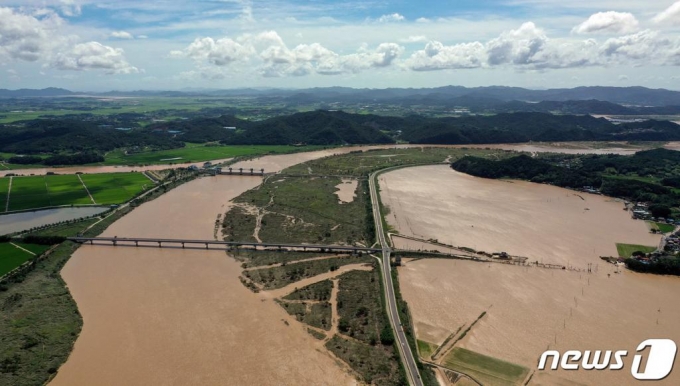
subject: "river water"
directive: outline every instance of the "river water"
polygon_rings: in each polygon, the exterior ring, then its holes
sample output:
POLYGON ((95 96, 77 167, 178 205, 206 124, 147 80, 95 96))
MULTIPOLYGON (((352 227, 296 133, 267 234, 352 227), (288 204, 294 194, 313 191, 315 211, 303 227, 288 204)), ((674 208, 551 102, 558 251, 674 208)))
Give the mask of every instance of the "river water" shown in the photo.
MULTIPOLYGON (((290 385, 313 384, 318 385, 355 384, 355 380, 323 348, 322 343, 311 336, 278 305, 263 295, 254 294, 239 282, 240 264, 220 251, 89 246, 82 246, 61 271, 83 317, 84 326, 70 357, 53 381, 52 385, 290 385)), ((261 177, 239 176, 203 177, 179 187, 155 200, 142 205, 107 229, 103 236, 120 236, 213 239, 215 219, 229 209, 230 200, 261 183, 261 177)), ((310 158, 310 154, 292 154, 261 159, 273 171, 310 158)), ((315 152, 318 158, 327 152, 315 152)))
MULTIPOLYGON (((429 147, 445 147, 460 148, 464 147, 477 148, 488 148, 536 153, 551 152, 570 154, 613 154, 630 155, 645 148, 641 147, 617 146, 602 148, 597 148, 591 143, 556 143, 501 144, 481 145, 425 145, 429 147)), ((0 177, 8 174, 31 175, 43 175, 49 172, 61 174, 73 174, 77 172, 88 173, 114 173, 185 168, 193 165, 201 167, 203 163, 193 163, 139 166, 83 166, 52 168, 18 169, 14 170, 0 170, 0 177)), ((238 163, 232 167, 253 168, 257 170, 264 168, 266 173, 280 170, 280 166, 287 167, 299 163, 325 156, 348 153, 353 150, 362 149, 367 147, 344 147, 320 151, 263 157, 238 163)), ((373 146, 370 148, 399 148, 420 147, 424 145, 385 145, 381 146, 373 146)), ((670 142, 664 147, 674 150, 680 150, 680 142, 670 142)), ((218 159, 210 162, 215 163, 227 162, 232 159, 218 159)))
MULTIPOLYGON (((541 354, 546 350, 628 350, 624 371, 537 371, 529 385, 571 385, 575 383, 592 385, 637 385, 630 373, 634 351, 639 343, 649 338, 668 338, 680 343, 680 333, 676 325, 680 315, 677 296, 680 291, 680 278, 633 273, 603 261, 598 257, 616 255, 616 242, 657 246, 661 237, 649 233, 644 222, 632 220, 621 202, 602 196, 576 192, 551 186, 520 181, 506 181, 477 178, 454 171, 446 166, 424 166, 396 170, 380 176, 381 199, 391 209, 387 220, 400 234, 493 252, 505 251, 535 260, 581 268, 582 272, 467 261, 426 259, 410 262, 399 268, 401 291, 411 310, 419 339, 439 345, 459 328, 465 329, 485 311, 484 316, 456 346, 518 364, 534 370, 541 354), (586 272, 589 263, 594 270, 590 273, 586 272)), ((676 371, 658 385, 679 385, 680 372, 676 371)), ((401 239, 396 246, 407 247, 411 241, 401 239)))
POLYGON ((60 208, 37 211, 17 213, 4 215, 0 215, 0 235, 24 231, 35 227, 96 215, 105 212, 110 207, 76 207, 72 208, 60 208))

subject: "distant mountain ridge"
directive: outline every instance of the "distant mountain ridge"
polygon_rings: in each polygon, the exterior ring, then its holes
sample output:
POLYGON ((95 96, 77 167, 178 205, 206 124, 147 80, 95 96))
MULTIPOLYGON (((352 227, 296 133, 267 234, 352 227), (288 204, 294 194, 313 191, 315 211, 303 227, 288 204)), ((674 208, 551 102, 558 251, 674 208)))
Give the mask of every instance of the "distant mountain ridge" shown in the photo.
MULTIPOLYGON (((48 88, 40 90, 23 89, 19 90, 0 90, 0 98, 46 97, 82 95, 101 96, 174 97, 192 97, 201 96, 216 97, 241 96, 271 98, 291 103, 326 102, 387 103, 392 104, 415 105, 419 104, 430 105, 459 106, 475 108, 482 106, 495 108, 509 102, 522 102, 526 103, 545 102, 594 101, 606 102, 639 109, 646 107, 680 106, 680 91, 639 87, 605 87, 601 86, 535 90, 516 87, 495 86, 468 88, 460 86, 445 86, 434 88, 417 88, 358 89, 343 87, 335 87, 300 89, 256 89, 252 88, 217 90, 218 89, 171 91, 113 91, 98 93, 78 93, 58 88, 48 88)), ((533 111, 528 108, 520 111, 533 111)))
POLYGON ((0 89, 0 98, 15 98, 38 97, 50 97, 67 96, 71 96, 75 94, 74 92, 65 89, 59 88, 54 88, 50 88, 40 89, 20 89, 16 90, 0 89))

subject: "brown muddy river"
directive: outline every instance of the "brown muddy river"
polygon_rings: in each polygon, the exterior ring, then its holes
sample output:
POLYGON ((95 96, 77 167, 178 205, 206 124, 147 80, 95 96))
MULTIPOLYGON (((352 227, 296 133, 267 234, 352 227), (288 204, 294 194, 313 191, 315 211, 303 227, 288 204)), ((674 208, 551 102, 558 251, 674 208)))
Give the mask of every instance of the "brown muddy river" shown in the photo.
MULTIPOLYGON (((551 152, 573 154, 617 154, 628 155, 644 149, 644 147, 620 146, 615 146, 604 148, 597 148, 594 143, 562 143, 556 142, 554 143, 502 144, 482 145, 425 145, 429 147, 449 147, 458 148, 465 147, 498 149, 529 152, 534 153, 551 152)), ((420 147, 424 145, 384 145, 382 146, 360 147, 346 147, 312 152, 260 157, 253 160, 237 163, 233 167, 253 168, 258 169, 264 168, 267 173, 277 171, 293 165, 326 156, 349 153, 354 150, 370 148, 399 148, 420 147)), ((159 170, 185 168, 191 165, 202 166, 204 162, 192 163, 138 166, 83 166, 71 167, 0 170, 0 177, 11 173, 23 175, 43 175, 50 171, 60 174, 73 174, 77 172, 88 173, 117 173, 137 171, 159 170)), ((670 142, 664 147, 674 150, 680 150, 680 142, 670 142)), ((226 162, 232 159, 218 159, 211 162, 216 163, 226 162)))
MULTIPOLYGON (((458 173, 445 166, 428 166, 398 170, 382 175, 380 183, 382 200, 390 209, 389 223, 402 234, 491 251, 506 251, 550 262, 585 267, 589 262, 594 264, 592 273, 454 260, 420 260, 407 263, 399 269, 401 290, 413 314, 418 338, 439 345, 450 334, 471 324, 483 311, 487 313, 456 346, 516 363, 534 370, 541 354, 547 349, 566 350, 627 350, 630 354, 624 361, 627 367, 621 371, 577 371, 537 372, 529 385, 572 385, 576 382, 588 385, 640 385, 629 373, 637 345, 648 338, 668 338, 680 343, 680 307, 676 299, 680 291, 680 278, 639 274, 623 270, 619 274, 613 265, 602 262, 597 256, 616 254, 615 241, 655 245, 660 237, 649 234, 643 222, 631 220, 620 203, 601 196, 583 194, 545 185, 481 179, 458 173)), ((665 385, 680 385, 680 371, 675 370, 666 380, 654 384, 665 385)))
MULTIPOLYGON (((78 250, 63 269, 62 274, 83 316, 84 326, 70 357, 51 384, 62 385, 291 385, 311 384, 320 385, 355 384, 354 379, 341 368, 317 340, 312 337, 279 306, 264 296, 250 292, 239 282, 240 264, 221 251, 85 246, 78 250)), ((262 183, 260 177, 204 177, 186 184, 151 202, 144 204, 114 224, 105 232, 105 236, 125 236, 212 239, 217 215, 225 213, 232 198, 262 183)))

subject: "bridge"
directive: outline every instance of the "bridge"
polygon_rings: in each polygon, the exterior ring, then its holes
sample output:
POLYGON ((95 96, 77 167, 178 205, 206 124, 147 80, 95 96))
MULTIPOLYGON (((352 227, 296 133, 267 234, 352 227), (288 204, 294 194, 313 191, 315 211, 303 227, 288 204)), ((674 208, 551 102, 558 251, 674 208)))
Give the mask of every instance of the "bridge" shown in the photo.
POLYGON ((87 238, 89 237, 71 237, 66 240, 81 243, 88 243, 92 245, 132 246, 137 247, 178 248, 191 248, 212 249, 229 249, 242 247, 265 250, 288 250, 317 251, 321 253, 350 253, 354 254, 367 253, 379 253, 383 250, 379 248, 373 248, 338 245, 291 244, 277 243, 262 243, 234 242, 210 240, 174 239, 146 238, 99 237, 87 238))

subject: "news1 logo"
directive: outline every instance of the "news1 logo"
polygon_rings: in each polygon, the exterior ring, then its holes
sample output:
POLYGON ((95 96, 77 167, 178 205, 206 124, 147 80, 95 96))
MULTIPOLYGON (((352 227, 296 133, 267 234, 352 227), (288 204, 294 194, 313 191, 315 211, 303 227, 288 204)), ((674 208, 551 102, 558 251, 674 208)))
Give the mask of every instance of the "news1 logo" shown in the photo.
MULTIPOLYGON (((662 380, 670 374, 673 368, 677 352, 677 346, 673 340, 665 339, 648 339, 638 345, 631 369, 631 375, 638 380, 662 380), (650 349, 648 354, 645 368, 641 370, 643 355, 639 354, 648 348, 650 349)), ((623 358, 628 355, 628 351, 623 350, 615 351, 586 351, 570 350, 561 355, 558 351, 548 350, 541 355, 538 366, 538 370, 545 370, 548 358, 552 358, 550 370, 557 370, 558 366, 565 370, 620 370, 624 368, 623 358)))

